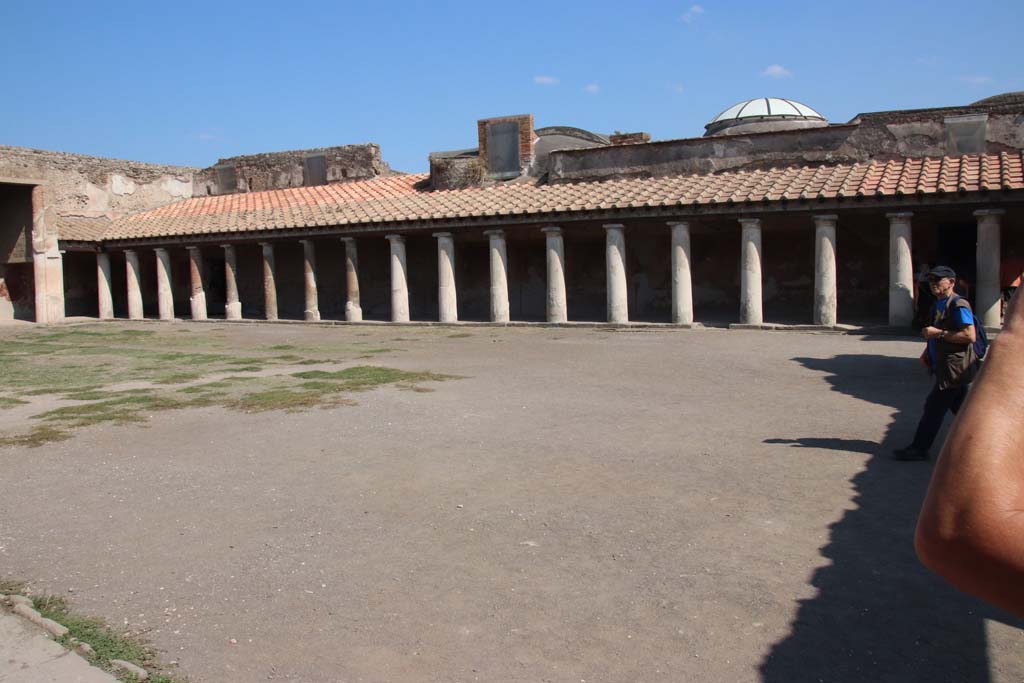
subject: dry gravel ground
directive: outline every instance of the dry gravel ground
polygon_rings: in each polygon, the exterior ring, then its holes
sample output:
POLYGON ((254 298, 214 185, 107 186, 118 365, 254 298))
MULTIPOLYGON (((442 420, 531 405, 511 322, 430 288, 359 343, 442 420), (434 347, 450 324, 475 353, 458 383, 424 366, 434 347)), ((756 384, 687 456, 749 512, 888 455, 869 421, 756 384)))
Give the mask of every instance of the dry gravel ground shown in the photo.
MULTIPOLYGON (((0 449, 0 577, 26 579, 35 591, 66 595, 75 609, 148 634, 180 673, 199 683, 230 681, 1021 681, 1024 677, 1021 623, 948 587, 917 564, 912 547, 913 526, 932 466, 888 461, 886 453, 911 436, 928 383, 916 366, 918 342, 785 332, 349 327, 174 324, 200 336, 217 331, 227 343, 306 346, 362 341, 396 349, 356 363, 464 376, 420 393, 386 386, 352 396, 356 405, 246 414, 216 406, 153 413, 148 423, 81 427, 66 442, 0 449)), ((162 329, 154 323, 109 329, 162 329)), ((0 340, 25 331, 0 330, 0 340)))

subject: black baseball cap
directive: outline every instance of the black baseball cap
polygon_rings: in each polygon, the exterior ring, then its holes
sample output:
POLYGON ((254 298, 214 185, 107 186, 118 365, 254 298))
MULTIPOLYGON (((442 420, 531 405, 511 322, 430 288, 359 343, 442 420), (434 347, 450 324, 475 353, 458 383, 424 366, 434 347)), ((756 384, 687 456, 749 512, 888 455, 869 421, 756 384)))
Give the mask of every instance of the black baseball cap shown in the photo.
POLYGON ((956 279, 956 274, 954 270, 947 266, 940 266, 933 267, 927 274, 927 278, 936 280, 940 279, 949 278, 956 279))

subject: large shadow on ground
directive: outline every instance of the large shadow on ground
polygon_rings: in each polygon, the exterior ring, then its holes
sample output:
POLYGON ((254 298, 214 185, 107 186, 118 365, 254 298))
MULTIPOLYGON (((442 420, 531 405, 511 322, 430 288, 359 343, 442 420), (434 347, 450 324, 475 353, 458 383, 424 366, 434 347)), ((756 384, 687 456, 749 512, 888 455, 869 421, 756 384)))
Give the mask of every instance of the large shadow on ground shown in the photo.
POLYGON ((885 681, 936 681, 981 682, 991 680, 984 619, 997 619, 1021 628, 1024 623, 947 585, 919 564, 913 548, 914 525, 932 472, 932 463, 890 461, 889 451, 911 441, 927 388, 913 378, 920 372, 916 359, 868 355, 843 355, 829 359, 795 358, 804 367, 824 373, 833 390, 870 402, 895 408, 896 414, 882 444, 859 440, 782 434, 766 441, 785 447, 802 447, 871 455, 864 470, 853 478, 855 506, 831 527, 829 543, 820 550, 829 563, 814 572, 812 582, 818 595, 801 602, 789 635, 775 644, 760 666, 765 682, 820 681, 844 682, 885 681))

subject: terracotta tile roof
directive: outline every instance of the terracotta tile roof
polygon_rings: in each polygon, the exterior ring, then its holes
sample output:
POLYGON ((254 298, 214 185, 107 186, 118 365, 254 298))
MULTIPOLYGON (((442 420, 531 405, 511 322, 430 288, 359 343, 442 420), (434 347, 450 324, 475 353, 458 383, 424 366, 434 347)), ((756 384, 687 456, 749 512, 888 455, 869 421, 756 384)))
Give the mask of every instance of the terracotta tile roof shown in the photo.
POLYGON ((58 215, 56 221, 59 238, 63 240, 76 241, 99 241, 104 237, 104 233, 108 230, 112 222, 109 218, 103 217, 94 218, 77 216, 68 216, 58 215))
POLYGON ((716 174, 668 176, 556 184, 513 183, 486 187, 441 191, 417 188, 426 174, 385 177, 366 181, 242 194, 195 198, 116 220, 102 238, 110 240, 152 238, 323 226, 362 226, 426 220, 512 216, 653 207, 679 207, 718 204, 855 197, 886 197, 984 191, 1024 190, 1024 165, 1021 152, 955 157, 862 162, 853 164, 724 172, 716 174))

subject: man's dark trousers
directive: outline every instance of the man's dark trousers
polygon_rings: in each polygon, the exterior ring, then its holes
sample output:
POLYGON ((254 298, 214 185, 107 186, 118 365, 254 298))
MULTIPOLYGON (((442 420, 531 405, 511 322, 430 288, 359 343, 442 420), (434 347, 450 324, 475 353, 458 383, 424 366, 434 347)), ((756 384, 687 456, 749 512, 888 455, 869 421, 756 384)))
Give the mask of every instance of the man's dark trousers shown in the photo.
POLYGON ((947 411, 957 414, 966 397, 968 389, 968 384, 944 389, 940 389, 937 381, 926 399, 923 413, 916 431, 912 446, 925 451, 929 450, 940 430, 947 411))

